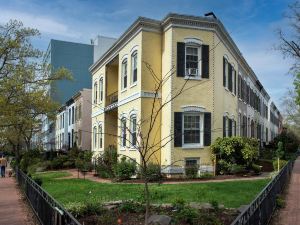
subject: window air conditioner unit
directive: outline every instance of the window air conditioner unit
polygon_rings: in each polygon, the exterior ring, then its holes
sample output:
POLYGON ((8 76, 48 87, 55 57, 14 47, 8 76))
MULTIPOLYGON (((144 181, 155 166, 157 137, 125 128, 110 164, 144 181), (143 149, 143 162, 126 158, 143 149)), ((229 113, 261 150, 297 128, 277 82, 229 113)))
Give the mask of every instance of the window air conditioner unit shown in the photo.
POLYGON ((198 76, 198 69, 194 68, 189 68, 187 69, 186 70, 186 75, 189 76, 198 76))

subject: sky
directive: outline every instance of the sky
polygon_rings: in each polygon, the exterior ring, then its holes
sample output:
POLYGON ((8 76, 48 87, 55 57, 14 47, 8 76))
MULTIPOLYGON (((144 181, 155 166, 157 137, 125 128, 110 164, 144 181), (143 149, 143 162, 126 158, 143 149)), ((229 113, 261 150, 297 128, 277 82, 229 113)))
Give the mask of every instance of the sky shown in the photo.
POLYGON ((140 16, 156 19, 162 19, 170 12, 199 16, 203 16, 207 12, 213 11, 222 22, 242 53, 244 57, 255 73, 275 103, 280 108, 282 96, 286 93, 288 88, 292 88, 292 83, 293 77, 288 72, 292 62, 290 59, 284 59, 279 51, 274 50, 274 45, 278 44, 278 38, 275 31, 279 28, 284 28, 288 27, 288 20, 283 16, 287 13, 288 5, 292 3, 292 0, 109 0, 109 1, 97 0, 0 0, 0 24, 4 24, 11 19, 21 20, 25 26, 36 28, 41 32, 41 36, 33 40, 34 46, 45 51, 49 43, 50 39, 55 39, 85 43, 89 43, 97 35, 108 36, 117 38, 140 16))

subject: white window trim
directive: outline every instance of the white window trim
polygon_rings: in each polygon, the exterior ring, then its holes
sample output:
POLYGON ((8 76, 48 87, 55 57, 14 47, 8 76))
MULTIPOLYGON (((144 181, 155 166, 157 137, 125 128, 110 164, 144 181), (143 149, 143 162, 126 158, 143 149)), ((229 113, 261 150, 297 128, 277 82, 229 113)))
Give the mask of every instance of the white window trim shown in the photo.
POLYGON ((225 65, 225 77, 226 81, 225 84, 225 88, 228 92, 229 90, 228 85, 229 87, 228 76, 228 66, 229 62, 228 58, 224 56, 226 60, 224 61, 226 62, 225 65))
POLYGON ((98 81, 95 81, 93 87, 94 88, 93 95, 93 104, 97 104, 98 102, 98 81))
POLYGON ((103 147, 103 127, 101 122, 98 126, 98 134, 99 144, 98 142, 99 147, 97 148, 102 149, 103 147), (100 129, 101 127, 101 131, 100 133, 100 129), (101 143, 101 147, 100 144, 101 143), (101 139, 101 142, 100 141, 101 139))
POLYGON ((193 111, 189 111, 187 112, 183 112, 182 115, 182 128, 183 132, 182 139, 182 149, 195 149, 204 148, 204 113, 202 112, 193 111), (199 115, 200 117, 200 143, 191 143, 185 144, 184 141, 184 116, 190 114, 195 115, 199 115))
POLYGON ((201 80, 202 78, 202 42, 196 42, 195 39, 190 39, 190 40, 188 43, 186 40, 185 49, 185 55, 184 62, 185 74, 184 79, 197 80, 201 80), (187 47, 194 47, 198 48, 198 74, 195 76, 193 76, 186 74, 186 69, 187 71, 186 64, 186 59, 187 47))

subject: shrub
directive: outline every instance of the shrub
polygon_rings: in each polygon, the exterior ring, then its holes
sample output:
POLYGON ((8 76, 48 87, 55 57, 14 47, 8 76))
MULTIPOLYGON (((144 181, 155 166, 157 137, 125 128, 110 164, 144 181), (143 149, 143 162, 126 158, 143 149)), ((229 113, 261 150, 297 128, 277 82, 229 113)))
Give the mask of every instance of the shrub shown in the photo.
POLYGON ((200 178, 204 179, 208 179, 213 177, 213 174, 208 172, 204 172, 206 173, 201 173, 200 178))
POLYGON ((183 221, 189 224, 194 224, 194 220, 199 216, 199 214, 197 210, 189 207, 186 207, 180 210, 176 213, 175 218, 180 221, 183 221))
POLYGON ((128 160, 124 157, 122 157, 120 162, 117 163, 114 167, 114 171, 115 177, 119 180, 125 180, 130 179, 134 174, 135 176, 136 170, 136 163, 130 160, 128 160))
POLYGON ((262 166, 256 164, 252 164, 251 167, 255 174, 260 174, 262 169, 262 166))
POLYGON ((177 200, 176 198, 172 204, 172 207, 179 211, 185 208, 186 204, 185 200, 181 198, 177 198, 177 200))
POLYGON ((85 204, 81 202, 70 202, 72 203, 68 203, 65 205, 65 209, 70 212, 70 213, 76 217, 80 217, 84 216, 87 212, 87 208, 86 204, 85 204))
POLYGON ((185 173, 186 177, 192 179, 197 178, 198 174, 199 167, 197 166, 199 165, 188 165, 190 166, 186 166, 185 169, 185 173))
POLYGON ((123 203, 119 205, 119 209, 118 207, 119 212, 134 213, 143 212, 145 210, 144 206, 136 202, 132 201, 123 201, 125 202, 121 202, 123 203))
POLYGON ((104 211, 104 209, 102 205, 102 204, 97 201, 89 201, 87 202, 86 203, 86 213, 89 215, 93 215, 102 214, 100 213, 104 211))
POLYGON ((258 140, 254 138, 236 137, 227 137, 223 138, 217 138, 215 142, 210 146, 213 152, 217 157, 217 173, 225 173, 229 172, 232 168, 231 164, 241 165, 245 165, 247 168, 251 166, 254 161, 258 158, 259 146, 258 140))
POLYGON ((216 212, 219 212, 220 209, 218 201, 214 200, 213 200, 211 201, 210 202, 210 203, 213 208, 216 212))
POLYGON ((101 156, 96 159, 96 168, 95 168, 99 177, 106 178, 113 178, 114 176, 113 168, 117 163, 117 156, 118 156, 116 148, 113 146, 109 146, 104 152, 101 156))
MULTIPOLYGON (((285 160, 279 160, 279 169, 283 168, 287 163, 287 161, 285 160)), ((273 167, 274 171, 277 171, 278 169, 278 160, 274 160, 273 163, 273 167)))
POLYGON ((231 174, 241 174, 246 172, 245 166, 243 165, 231 164, 230 169, 229 169, 231 174))
POLYGON ((276 207, 279 208, 284 208, 285 206, 285 201, 283 197, 279 195, 277 195, 276 198, 276 207))
POLYGON ((147 171, 143 173, 141 168, 138 175, 142 178, 147 178, 149 182, 150 181, 158 181, 162 179, 161 168, 159 164, 149 163, 147 166, 147 171))

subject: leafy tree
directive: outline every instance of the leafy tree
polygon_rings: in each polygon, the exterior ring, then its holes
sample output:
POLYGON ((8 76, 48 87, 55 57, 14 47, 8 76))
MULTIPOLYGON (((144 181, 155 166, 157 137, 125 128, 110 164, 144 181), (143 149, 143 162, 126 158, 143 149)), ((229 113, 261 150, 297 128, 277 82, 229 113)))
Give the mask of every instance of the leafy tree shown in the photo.
POLYGON ((297 104, 300 105, 300 75, 299 71, 300 67, 300 2, 296 0, 296 2, 290 5, 289 6, 289 10, 286 16, 285 16, 289 21, 290 26, 285 28, 287 30, 279 29, 277 32, 279 40, 279 44, 276 47, 277 50, 281 51, 284 57, 290 58, 294 59, 294 64, 291 69, 291 71, 295 74, 294 87, 297 94, 296 99, 297 104))
POLYGON ((41 51, 33 47, 31 41, 40 35, 38 30, 24 27, 22 23, 16 20, 12 20, 4 25, 0 25, 0 140, 2 145, 6 142, 11 145, 15 152, 18 160, 20 151, 24 145, 29 149, 32 147, 30 145, 33 134, 39 129, 42 115, 47 115, 50 119, 53 118, 58 107, 58 104, 52 101, 48 93, 49 85, 53 82, 60 79, 71 79, 71 75, 66 69, 62 68, 56 71, 53 71, 41 51))

